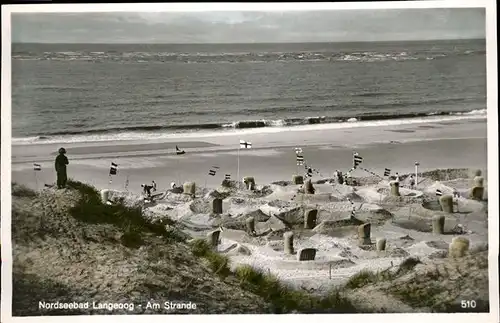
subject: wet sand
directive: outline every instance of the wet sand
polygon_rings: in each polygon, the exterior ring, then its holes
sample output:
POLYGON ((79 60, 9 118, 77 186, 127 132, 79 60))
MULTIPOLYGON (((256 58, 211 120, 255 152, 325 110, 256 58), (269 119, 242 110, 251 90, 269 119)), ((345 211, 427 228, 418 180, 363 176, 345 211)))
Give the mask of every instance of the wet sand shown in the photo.
MULTIPOLYGON (((419 161, 421 171, 443 168, 486 168, 487 158, 486 121, 462 120, 451 122, 434 122, 423 125, 413 124, 394 126, 360 127, 340 129, 288 128, 279 132, 273 129, 266 133, 252 133, 248 131, 240 133, 225 133, 208 137, 180 137, 162 141, 70 143, 65 145, 70 163, 68 170, 69 177, 90 183, 100 188, 123 189, 128 176, 130 191, 139 192, 141 183, 148 183, 155 180, 160 188, 166 188, 173 182, 195 181, 199 185, 218 186, 226 174, 230 174, 232 179, 237 177, 238 153, 240 162, 240 176, 254 176, 258 185, 291 178, 291 174, 304 171, 296 165, 294 147, 302 147, 305 159, 325 177, 331 176, 335 170, 347 171, 352 165, 352 151, 356 151, 364 158, 363 167, 382 176, 385 167, 401 174, 414 171, 414 161, 419 161), (112 184, 108 184, 110 162, 118 163, 118 175, 112 177, 112 184), (252 149, 238 150, 240 139, 251 141, 253 145, 252 149), (208 176, 211 166, 219 166, 216 176, 208 176), (187 153, 177 156, 174 151, 176 144, 187 153)), ((62 144, 16 145, 12 147, 12 181, 34 188, 55 182, 55 172, 53 164, 55 153, 62 144), (36 179, 33 169, 33 162, 42 164, 42 171, 36 173, 36 179)), ((371 175, 361 170, 356 170, 354 176, 371 175)))

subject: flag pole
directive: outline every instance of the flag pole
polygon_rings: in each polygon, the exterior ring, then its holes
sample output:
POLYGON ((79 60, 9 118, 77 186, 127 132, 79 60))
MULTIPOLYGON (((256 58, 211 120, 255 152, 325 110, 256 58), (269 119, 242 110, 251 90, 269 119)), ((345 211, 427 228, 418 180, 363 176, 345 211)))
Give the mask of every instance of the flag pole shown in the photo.
POLYGON ((38 181, 36 173, 36 171, 34 171, 34 174, 36 186, 37 191, 39 189, 38 186, 38 181))
POLYGON ((180 172, 178 171, 179 169, 179 158, 180 157, 176 156, 176 164, 177 182, 180 187, 180 180, 181 182, 180 176, 180 172))
POLYGON ((295 149, 296 155, 296 160, 295 158, 296 162, 296 174, 299 175, 299 163, 297 159, 298 153, 297 154, 297 149, 295 149))
POLYGON ((418 170, 419 162, 415 162, 415 189, 417 189, 418 183, 418 170))
POLYGON ((127 192, 128 192, 129 180, 129 175, 127 174, 125 183, 124 187, 127 192))
POLYGON ((240 187, 240 145, 238 146, 237 161, 237 174, 238 190, 240 187))

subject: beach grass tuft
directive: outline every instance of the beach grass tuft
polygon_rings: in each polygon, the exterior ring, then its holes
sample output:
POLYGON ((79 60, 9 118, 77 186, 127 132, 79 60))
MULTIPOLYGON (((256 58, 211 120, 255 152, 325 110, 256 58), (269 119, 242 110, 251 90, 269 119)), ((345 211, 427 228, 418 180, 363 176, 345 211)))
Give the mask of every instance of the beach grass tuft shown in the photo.
POLYGON ((126 232, 121 236, 120 240, 122 244, 123 245, 129 248, 133 249, 137 249, 141 247, 144 243, 140 233, 139 232, 129 231, 130 232, 126 232))
POLYGON ((229 259, 227 256, 219 254, 215 252, 211 252, 206 255, 206 259, 208 260, 211 270, 216 274, 222 277, 226 277, 230 275, 231 273, 229 266, 229 259))
POLYGON ((200 257, 204 257, 211 251, 211 247, 209 243, 204 239, 195 239, 195 240, 191 242, 191 250, 194 255, 200 257))
POLYGON ((207 260, 212 271, 222 277, 226 277, 230 274, 229 263, 229 258, 214 251, 208 241, 204 239, 196 239, 190 243, 191 252, 196 256, 203 258, 207 260))
POLYGON ((420 259, 414 257, 410 257, 406 259, 399 265, 398 271, 397 269, 397 274, 400 274, 405 273, 411 270, 417 265, 421 263, 420 259))
POLYGON ((354 289, 362 287, 366 285, 377 281, 377 274, 371 271, 367 270, 363 270, 350 277, 350 278, 345 285, 345 288, 350 289, 354 289))
POLYGON ((79 221, 95 224, 111 224, 123 230, 124 234, 121 240, 124 245, 130 247, 135 248, 144 241, 142 238, 143 234, 153 234, 157 236, 162 236, 166 241, 173 242, 185 241, 185 237, 172 230, 167 230, 165 225, 172 225, 175 221, 169 220, 151 222, 143 217, 141 207, 130 207, 120 202, 109 205, 102 203, 98 190, 93 186, 73 180, 68 180, 68 187, 76 190, 81 193, 81 199, 75 206, 70 209, 70 214, 79 221))
POLYGON ((436 302, 437 295, 438 295, 442 292, 442 288, 437 285, 431 285, 424 287, 419 284, 415 282, 408 282, 410 283, 394 286, 389 289, 390 293, 405 303, 413 307, 433 307, 436 302))
POLYGON ((245 290, 253 293, 261 297, 267 302, 271 303, 273 308, 273 312, 278 314, 283 313, 297 312, 302 313, 355 313, 356 309, 352 303, 348 300, 340 290, 333 290, 324 297, 315 296, 307 292, 291 288, 282 283, 277 277, 248 265, 238 266, 232 273, 229 268, 229 261, 227 257, 212 250, 208 242, 203 239, 194 239, 190 245, 192 253, 196 256, 204 258, 207 260, 212 271, 222 277, 232 276, 238 279, 241 287, 245 290))
POLYGON ((395 279, 399 273, 394 273, 387 269, 381 271, 375 272, 368 270, 363 270, 350 277, 350 278, 346 283, 343 288, 346 289, 354 289, 361 288, 367 285, 371 284, 375 284, 379 282, 385 281, 389 281, 395 279))
POLYGON ((14 182, 11 185, 11 194, 12 196, 21 197, 33 197, 37 196, 37 192, 23 185, 18 184, 14 182))
POLYGON ((243 265, 236 269, 235 274, 243 288, 260 296, 272 304, 275 312, 280 313, 298 312, 301 313, 354 313, 356 310, 352 303, 344 296, 343 292, 337 289, 330 291, 325 297, 316 296, 304 291, 293 289, 280 282, 278 278, 268 273, 266 273, 249 265, 243 265))

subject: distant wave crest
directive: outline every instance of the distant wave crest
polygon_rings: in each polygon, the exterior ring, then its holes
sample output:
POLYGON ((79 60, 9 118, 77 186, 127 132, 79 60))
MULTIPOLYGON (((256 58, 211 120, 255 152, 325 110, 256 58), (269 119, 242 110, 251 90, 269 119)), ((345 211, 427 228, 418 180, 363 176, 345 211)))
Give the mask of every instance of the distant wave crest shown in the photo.
POLYGON ((486 55, 484 50, 463 49, 459 51, 416 51, 412 52, 400 51, 376 52, 348 52, 326 51, 260 52, 236 52, 214 53, 203 52, 191 53, 169 52, 145 52, 141 51, 129 52, 105 51, 51 51, 47 52, 21 51, 13 51, 12 59, 23 60, 83 61, 94 63, 98 63, 107 61, 145 63, 151 62, 166 63, 172 62, 179 63, 236 63, 247 62, 251 63, 301 61, 333 61, 356 62, 375 62, 398 61, 429 60, 440 59, 453 56, 476 55, 486 55))

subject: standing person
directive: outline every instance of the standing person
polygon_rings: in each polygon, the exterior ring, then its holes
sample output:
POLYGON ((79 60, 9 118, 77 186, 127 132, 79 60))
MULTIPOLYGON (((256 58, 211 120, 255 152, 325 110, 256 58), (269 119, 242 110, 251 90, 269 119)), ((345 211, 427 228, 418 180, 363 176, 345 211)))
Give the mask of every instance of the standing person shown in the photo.
POLYGON ((342 172, 341 172, 337 170, 337 172, 338 176, 337 174, 338 183, 342 185, 343 183, 344 185, 344 178, 342 172))
POLYGON ((149 198, 151 198, 151 190, 153 186, 152 186, 145 184, 141 184, 141 187, 143 187, 143 193, 149 198))
POLYGON ((400 177, 397 171, 395 174, 395 179, 399 184, 400 180, 400 177))
POLYGON ((411 175, 410 178, 410 188, 413 189, 415 188, 415 180, 414 175, 411 175))
POLYGON ((157 185, 155 181, 153 179, 152 183, 152 187, 154 193, 155 192, 157 191, 157 185))
POLYGON ((60 189, 65 188, 67 181, 67 172, 66 167, 69 163, 68 159, 65 155, 66 151, 65 148, 60 148, 58 152, 60 154, 56 157, 55 162, 55 168, 57 176, 57 185, 58 189, 60 189))

